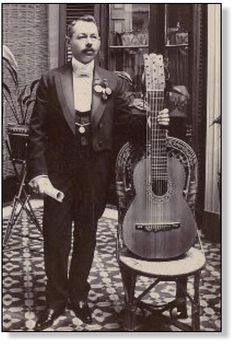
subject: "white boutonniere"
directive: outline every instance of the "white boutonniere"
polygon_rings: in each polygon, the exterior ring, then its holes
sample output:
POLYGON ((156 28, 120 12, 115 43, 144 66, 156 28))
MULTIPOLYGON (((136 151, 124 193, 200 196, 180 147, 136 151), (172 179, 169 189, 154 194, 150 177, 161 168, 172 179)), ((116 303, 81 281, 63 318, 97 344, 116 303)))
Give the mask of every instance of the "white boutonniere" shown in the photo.
POLYGON ((95 92, 99 94, 100 92, 102 100, 106 101, 108 98, 112 93, 112 91, 108 84, 107 78, 102 80, 95 80, 94 87, 93 87, 95 92))

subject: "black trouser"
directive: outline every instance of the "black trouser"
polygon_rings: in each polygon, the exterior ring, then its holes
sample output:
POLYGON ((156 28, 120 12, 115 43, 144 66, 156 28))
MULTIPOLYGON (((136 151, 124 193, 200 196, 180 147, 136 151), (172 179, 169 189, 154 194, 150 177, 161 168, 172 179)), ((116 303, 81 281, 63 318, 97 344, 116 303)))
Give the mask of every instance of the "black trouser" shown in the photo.
MULTIPOLYGON (((96 242, 96 235, 97 223, 105 208, 110 172, 110 152, 92 153, 91 149, 80 150, 76 165, 74 177, 69 180, 64 200, 61 204, 49 197, 45 197, 43 226, 44 232, 45 269, 48 280, 46 293, 47 305, 53 308, 64 306, 67 302, 68 296, 74 302, 86 298, 90 287, 87 280, 93 259, 96 242), (71 262, 69 266, 68 259, 71 248, 72 232, 72 223, 74 220, 73 243, 71 262)), ((59 188, 59 185, 54 186, 59 188)))

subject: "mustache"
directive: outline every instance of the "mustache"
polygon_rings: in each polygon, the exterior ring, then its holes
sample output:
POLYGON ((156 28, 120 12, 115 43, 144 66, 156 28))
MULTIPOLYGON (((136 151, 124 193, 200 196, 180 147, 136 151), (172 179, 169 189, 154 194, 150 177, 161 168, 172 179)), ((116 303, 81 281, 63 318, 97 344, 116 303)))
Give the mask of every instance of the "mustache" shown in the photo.
POLYGON ((81 51, 85 53, 88 52, 94 52, 95 51, 92 47, 88 47, 82 50, 84 51, 81 51))

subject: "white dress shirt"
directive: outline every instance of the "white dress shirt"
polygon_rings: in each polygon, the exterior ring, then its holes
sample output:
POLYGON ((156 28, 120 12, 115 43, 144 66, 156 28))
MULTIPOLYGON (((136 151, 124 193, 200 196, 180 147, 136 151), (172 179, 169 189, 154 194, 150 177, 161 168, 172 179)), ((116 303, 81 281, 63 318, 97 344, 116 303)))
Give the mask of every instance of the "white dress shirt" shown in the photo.
POLYGON ((72 59, 73 79, 74 101, 74 106, 75 110, 77 110, 81 112, 89 111, 91 110, 92 98, 92 90, 93 76, 94 64, 94 60, 87 64, 83 64, 77 60, 73 57, 72 59))

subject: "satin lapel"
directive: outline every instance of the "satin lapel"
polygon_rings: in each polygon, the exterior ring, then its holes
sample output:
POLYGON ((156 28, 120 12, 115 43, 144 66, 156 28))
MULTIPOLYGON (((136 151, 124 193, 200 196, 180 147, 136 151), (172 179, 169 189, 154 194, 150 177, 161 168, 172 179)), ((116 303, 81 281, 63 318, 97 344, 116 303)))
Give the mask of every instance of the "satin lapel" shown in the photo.
POLYGON ((74 104, 73 83, 72 72, 72 68, 70 63, 68 63, 59 75, 56 81, 59 99, 64 116, 70 128, 75 135, 75 115, 74 104))
MULTIPOLYGON (((92 127, 96 127, 100 120, 104 112, 106 104, 106 102, 102 101, 100 93, 96 93, 93 87, 92 92, 92 106, 91 115, 92 123, 92 127)), ((102 81, 104 77, 101 72, 99 68, 100 67, 95 67, 94 76, 94 83, 95 85, 96 81, 102 81)))

